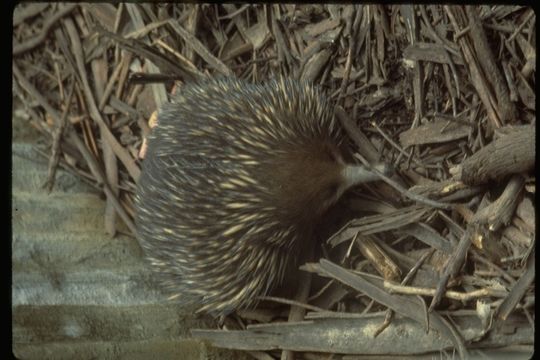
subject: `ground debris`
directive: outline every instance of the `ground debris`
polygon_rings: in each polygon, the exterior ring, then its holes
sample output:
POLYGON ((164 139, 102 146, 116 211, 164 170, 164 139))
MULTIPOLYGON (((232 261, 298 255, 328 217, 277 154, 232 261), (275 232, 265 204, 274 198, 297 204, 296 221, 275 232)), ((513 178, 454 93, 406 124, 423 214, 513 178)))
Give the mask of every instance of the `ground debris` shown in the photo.
POLYGON ((176 87, 202 77, 235 76, 257 82, 279 74, 307 80, 321 86, 336 105, 336 115, 348 132, 360 162, 384 161, 396 168, 393 176, 346 196, 356 218, 343 224, 335 220, 322 246, 323 259, 302 265, 308 276, 293 300, 269 296, 258 308, 227 317, 221 324, 225 330, 193 330, 193 336, 209 340, 215 346, 250 351, 255 358, 269 358, 282 351, 282 358, 294 358, 294 352, 348 354, 399 356, 456 351, 463 359, 475 348, 494 349, 501 346, 533 345, 535 250, 535 86, 536 40, 535 11, 525 6, 398 5, 194 4, 144 3, 96 4, 20 3, 15 10, 13 27, 13 96, 24 109, 28 125, 40 131, 44 141, 38 152, 51 158, 47 187, 53 187, 56 167, 67 169, 102 190, 106 197, 105 227, 112 236, 118 232, 120 220, 133 235, 133 198, 140 169, 140 155, 151 115, 176 87))

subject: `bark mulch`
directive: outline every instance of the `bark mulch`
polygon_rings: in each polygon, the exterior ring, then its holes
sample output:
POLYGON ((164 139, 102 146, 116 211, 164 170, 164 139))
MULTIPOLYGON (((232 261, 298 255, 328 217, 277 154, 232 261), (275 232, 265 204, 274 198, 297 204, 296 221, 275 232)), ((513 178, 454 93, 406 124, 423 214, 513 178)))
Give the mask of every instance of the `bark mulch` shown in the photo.
POLYGON ((108 234, 135 233, 133 199, 141 167, 140 150, 158 110, 176 86, 207 76, 235 76, 257 82, 279 74, 307 80, 322 87, 336 106, 336 116, 346 128, 362 162, 384 161, 395 166, 396 174, 350 195, 350 207, 364 212, 323 242, 324 259, 303 265, 305 280, 293 299, 268 297, 264 300, 281 306, 240 311, 217 322, 215 330, 193 330, 194 336, 206 339, 216 346, 245 350, 258 359, 324 359, 382 355, 399 358, 427 353, 465 358, 475 349, 520 349, 531 352, 534 341, 535 207, 535 115, 536 17, 532 8, 514 5, 465 6, 441 5, 150 4, 96 4, 22 3, 15 9, 13 35, 13 99, 24 112, 28 124, 41 132, 41 145, 35 150, 49 161, 49 175, 43 186, 53 188, 56 169, 64 168, 104 192, 107 204, 103 223, 108 234))

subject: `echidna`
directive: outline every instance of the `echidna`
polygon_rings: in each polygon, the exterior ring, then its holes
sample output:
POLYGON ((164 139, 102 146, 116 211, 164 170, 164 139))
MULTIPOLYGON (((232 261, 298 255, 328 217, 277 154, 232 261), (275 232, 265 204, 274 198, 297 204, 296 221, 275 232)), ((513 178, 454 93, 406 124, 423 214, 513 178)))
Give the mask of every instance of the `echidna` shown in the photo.
POLYGON ((266 294, 280 284, 289 265, 293 263, 305 246, 312 246, 313 229, 327 209, 350 187, 358 183, 376 179, 376 175, 359 166, 346 164, 342 147, 344 132, 334 118, 332 106, 318 89, 304 82, 283 78, 274 79, 262 84, 253 84, 239 79, 221 78, 185 85, 177 95, 159 111, 158 124, 151 133, 136 196, 136 223, 139 240, 160 284, 174 298, 180 298, 184 303, 197 305, 198 311, 224 314, 256 304, 258 296, 266 294))

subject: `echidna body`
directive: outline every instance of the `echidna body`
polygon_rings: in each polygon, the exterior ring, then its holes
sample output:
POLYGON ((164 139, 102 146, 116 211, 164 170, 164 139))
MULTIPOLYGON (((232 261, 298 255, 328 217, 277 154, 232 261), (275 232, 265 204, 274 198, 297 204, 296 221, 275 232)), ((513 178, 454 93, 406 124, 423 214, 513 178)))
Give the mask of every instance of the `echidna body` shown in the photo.
POLYGON ((198 306, 199 311, 221 314, 253 305, 259 295, 265 295, 281 282, 288 268, 305 246, 310 246, 314 227, 323 214, 350 186, 366 180, 366 172, 361 168, 345 164, 341 147, 343 132, 336 122, 329 103, 316 88, 302 82, 281 78, 259 85, 236 79, 222 78, 185 85, 159 112, 158 124, 151 133, 136 198, 136 222, 139 240, 161 285, 172 297, 198 306))

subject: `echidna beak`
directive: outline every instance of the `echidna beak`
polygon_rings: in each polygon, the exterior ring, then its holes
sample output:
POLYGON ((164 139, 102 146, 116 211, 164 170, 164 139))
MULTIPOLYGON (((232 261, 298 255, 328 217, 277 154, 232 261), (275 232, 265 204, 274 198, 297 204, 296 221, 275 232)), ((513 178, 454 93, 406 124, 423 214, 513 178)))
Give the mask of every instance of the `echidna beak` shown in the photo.
POLYGON ((380 163, 371 166, 370 168, 360 165, 347 165, 343 168, 342 175, 344 180, 344 184, 346 189, 351 187, 357 185, 368 182, 380 180, 381 178, 379 174, 386 176, 390 176, 394 173, 394 169, 391 165, 384 163, 380 163))

